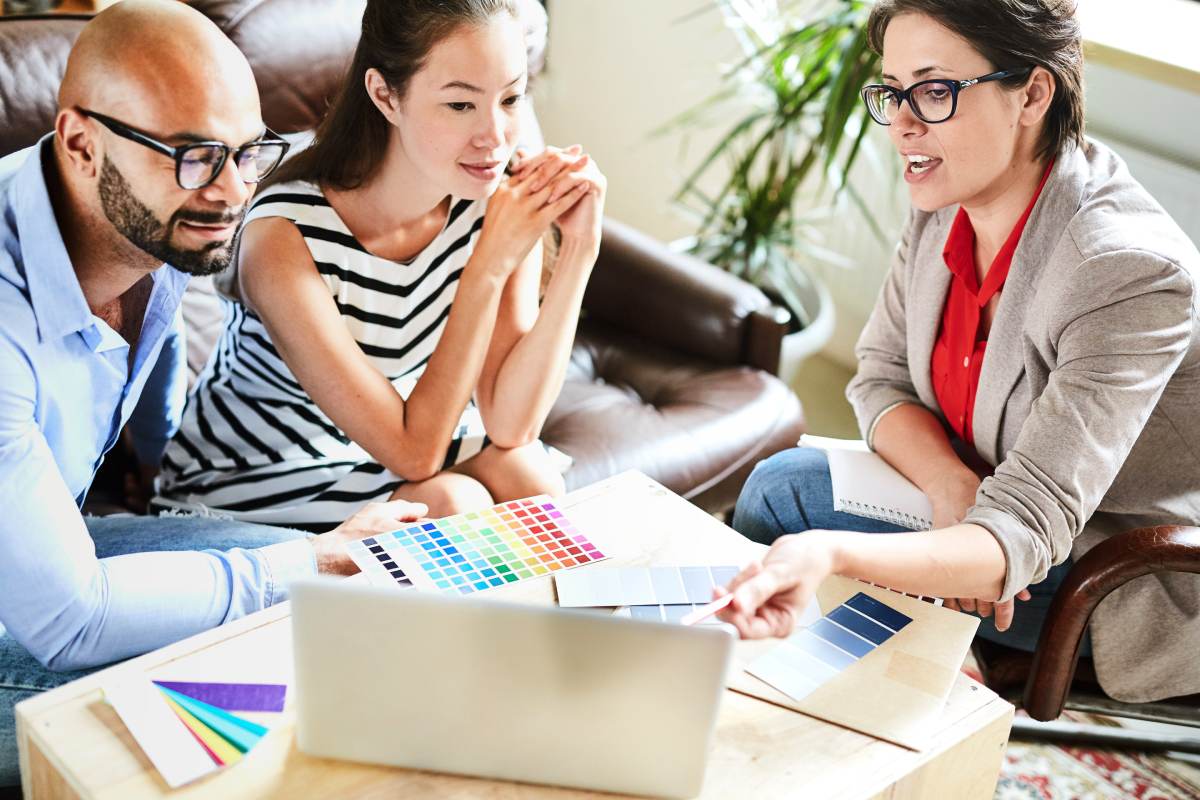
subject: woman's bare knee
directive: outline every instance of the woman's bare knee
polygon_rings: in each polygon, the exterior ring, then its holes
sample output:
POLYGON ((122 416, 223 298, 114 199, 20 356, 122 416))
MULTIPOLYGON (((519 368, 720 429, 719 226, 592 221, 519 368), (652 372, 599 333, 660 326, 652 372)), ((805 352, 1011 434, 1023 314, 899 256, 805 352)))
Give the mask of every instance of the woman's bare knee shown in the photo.
POLYGON ((487 508, 494 504, 493 496, 482 483, 469 476, 452 472, 444 472, 424 481, 403 484, 393 494, 391 499, 401 499, 428 505, 430 517, 437 518, 487 508))
POLYGON ((539 441, 519 448, 503 449, 492 446, 488 448, 490 457, 482 464, 476 474, 478 478, 498 501, 503 501, 543 494, 558 496, 565 492, 565 481, 539 441))

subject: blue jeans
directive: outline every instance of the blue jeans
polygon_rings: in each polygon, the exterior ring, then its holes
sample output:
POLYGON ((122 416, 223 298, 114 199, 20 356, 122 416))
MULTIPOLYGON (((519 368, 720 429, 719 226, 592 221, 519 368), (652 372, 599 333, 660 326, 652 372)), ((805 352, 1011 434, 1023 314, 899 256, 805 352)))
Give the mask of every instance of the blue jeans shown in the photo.
MULTIPOLYGON (((85 522, 95 544, 97 558, 103 558, 137 552, 216 549, 226 550, 238 547, 250 549, 308 536, 300 531, 211 518, 169 516, 165 517, 86 517, 85 522)), ((93 670, 54 672, 45 668, 0 628, 0 790, 19 783, 17 747, 13 706, 26 698, 84 676, 93 670)))
MULTIPOLYGON (((732 525, 739 532, 758 543, 769 544, 782 535, 816 529, 844 530, 871 533, 904 533, 909 529, 833 509, 831 478, 826 453, 816 448, 799 447, 779 453, 759 463, 750 476, 738 499, 732 525)), ((1001 632, 996 629, 992 617, 982 618, 977 635, 994 642, 1030 652, 1035 650, 1043 622, 1054 594, 1073 563, 1069 560, 1051 568, 1043 581, 1027 587, 1033 597, 1028 601, 1017 601, 1013 621, 1008 630, 1001 632)), ((1090 637, 1085 635, 1080 655, 1091 656, 1090 637)))

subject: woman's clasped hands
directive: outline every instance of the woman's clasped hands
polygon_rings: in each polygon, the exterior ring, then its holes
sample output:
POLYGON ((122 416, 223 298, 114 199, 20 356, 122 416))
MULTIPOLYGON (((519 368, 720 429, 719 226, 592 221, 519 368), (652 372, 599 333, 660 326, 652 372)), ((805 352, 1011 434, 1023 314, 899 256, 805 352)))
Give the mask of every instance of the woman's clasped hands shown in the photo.
POLYGON ((564 239, 576 240, 598 249, 603 204, 607 186, 605 178, 593 161, 577 144, 567 148, 548 147, 540 153, 529 155, 519 148, 510 165, 510 173, 488 200, 488 209, 480 239, 480 245, 491 249, 500 259, 488 259, 493 263, 504 263, 511 270, 521 262, 552 223, 557 223, 564 239))

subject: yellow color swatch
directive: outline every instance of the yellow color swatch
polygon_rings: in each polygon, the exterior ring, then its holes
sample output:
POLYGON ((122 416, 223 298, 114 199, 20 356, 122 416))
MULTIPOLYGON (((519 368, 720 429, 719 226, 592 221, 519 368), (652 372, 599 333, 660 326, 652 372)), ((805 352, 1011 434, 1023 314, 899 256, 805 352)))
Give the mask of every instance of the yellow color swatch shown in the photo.
POLYGON ((210 728, 202 723, 193 715, 164 693, 164 698, 172 710, 191 731, 195 734, 223 765, 229 765, 241 760, 243 754, 227 741, 210 728))

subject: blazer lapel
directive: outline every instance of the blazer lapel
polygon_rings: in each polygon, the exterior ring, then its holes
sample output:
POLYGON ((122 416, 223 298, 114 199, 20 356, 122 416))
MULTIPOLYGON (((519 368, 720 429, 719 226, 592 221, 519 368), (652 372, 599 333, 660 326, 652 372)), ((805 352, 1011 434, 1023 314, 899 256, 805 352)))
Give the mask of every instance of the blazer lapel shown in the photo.
POLYGON ((919 397, 926 407, 937 410, 939 406, 932 382, 931 367, 932 352, 939 329, 952 275, 946 266, 942 254, 943 246, 956 209, 948 211, 944 209, 936 213, 926 232, 922 234, 919 249, 913 256, 914 261, 913 284, 908 305, 908 364, 911 379, 919 397))
POLYGON ((980 456, 990 464, 997 465, 1006 455, 1001 437, 1003 420, 1009 399, 1025 368, 1025 328, 1027 316, 1034 305, 1040 272, 1064 234, 1070 221, 1078 211, 1087 171, 1086 156, 1080 148, 1074 148, 1060 155, 1029 219, 1014 254, 1011 268, 1001 292, 1001 297, 989 336, 977 390, 973 416, 975 447, 980 456))
POLYGON ((1001 297, 989 336, 978 384, 973 414, 974 445, 976 450, 985 461, 995 467, 1002 459, 1000 437, 1001 424, 1009 398, 1025 367, 1024 360, 1023 331, 1027 312, 1034 298, 1033 287, 1028 280, 1039 265, 1020 258, 1026 242, 1022 241, 1015 252, 1012 266, 1001 293, 1001 297))

